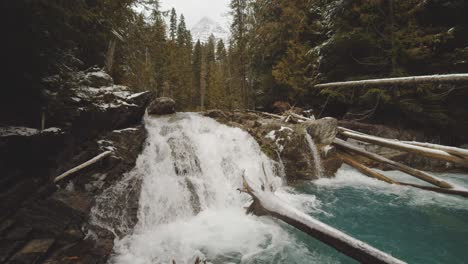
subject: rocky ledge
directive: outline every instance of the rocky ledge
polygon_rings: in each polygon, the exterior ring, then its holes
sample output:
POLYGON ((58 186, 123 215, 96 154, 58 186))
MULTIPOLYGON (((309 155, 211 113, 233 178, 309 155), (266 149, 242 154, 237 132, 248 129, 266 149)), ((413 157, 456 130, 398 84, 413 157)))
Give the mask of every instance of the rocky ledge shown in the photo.
POLYGON ((260 114, 246 111, 226 112, 218 110, 213 110, 203 113, 203 114, 229 126, 240 128, 250 133, 257 141, 266 155, 283 165, 287 178, 288 184, 293 184, 303 181, 307 181, 323 177, 333 177, 336 172, 342 165, 342 161, 336 155, 334 147, 330 145, 337 134, 337 120, 332 118, 327 118, 300 123, 296 124, 286 123, 280 120, 267 117, 260 114), (306 136, 306 131, 310 136, 323 164, 318 164, 310 145, 306 136))
POLYGON ((98 194, 122 178, 125 173, 133 168, 145 142, 146 131, 142 123, 142 118, 148 105, 153 98, 153 93, 144 91, 136 93, 124 86, 114 85, 111 77, 100 70, 92 69, 87 71, 75 73, 68 77, 55 76, 45 79, 46 90, 44 94, 49 106, 42 114, 46 129, 6 126, 0 127, 0 209, 0 263, 106 263, 113 246, 114 235, 104 230, 96 230, 93 234, 88 226, 90 211, 98 194), (105 151, 112 151, 112 155, 104 160, 77 173, 57 185, 53 184, 53 178, 105 151), (99 239, 92 239, 97 235, 99 239))

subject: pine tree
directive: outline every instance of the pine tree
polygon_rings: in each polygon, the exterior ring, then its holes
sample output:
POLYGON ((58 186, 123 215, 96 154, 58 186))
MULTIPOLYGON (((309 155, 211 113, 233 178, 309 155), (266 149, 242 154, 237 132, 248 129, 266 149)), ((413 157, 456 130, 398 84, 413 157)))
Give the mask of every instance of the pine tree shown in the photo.
POLYGON ((188 40, 187 37, 188 37, 187 33, 188 31, 186 26, 185 19, 184 15, 182 14, 180 17, 179 23, 177 31, 177 43, 179 47, 183 46, 188 44, 188 40))
POLYGON ((177 32, 177 16, 176 11, 173 7, 171 11, 170 24, 170 37, 172 41, 174 41, 176 40, 177 32))
POLYGON ((236 76, 237 81, 239 81, 239 92, 243 106, 246 107, 253 105, 252 103, 249 103, 249 97, 252 95, 247 86, 247 40, 247 32, 248 0, 231 0, 230 6, 233 19, 231 26, 233 51, 238 59, 238 62, 235 70, 236 76))
POLYGON ((202 46, 200 40, 198 40, 195 45, 194 47, 192 63, 193 83, 194 97, 193 95, 192 105, 197 106, 201 105, 201 79, 202 59, 203 61, 202 54, 202 46))
POLYGON ((226 55, 226 50, 225 45, 222 39, 220 39, 217 44, 216 47, 216 60, 223 63, 225 62, 227 54, 226 55))
POLYGON ((215 39, 213 35, 211 35, 208 40, 207 44, 205 46, 205 62, 206 68, 205 75, 202 77, 205 79, 206 89, 206 101, 205 103, 208 108, 211 108, 214 102, 212 101, 213 99, 211 95, 214 91, 217 88, 212 86, 216 84, 210 82, 210 80, 214 74, 215 68, 216 68, 215 61, 216 57, 215 52, 215 39))

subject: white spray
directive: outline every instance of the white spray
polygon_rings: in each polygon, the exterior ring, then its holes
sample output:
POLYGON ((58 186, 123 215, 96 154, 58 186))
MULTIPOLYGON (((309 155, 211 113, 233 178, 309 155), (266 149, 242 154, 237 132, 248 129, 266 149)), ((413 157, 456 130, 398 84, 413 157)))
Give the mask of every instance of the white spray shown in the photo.
POLYGON ((313 139, 307 131, 307 130, 304 129, 304 131, 305 137, 313 158, 314 162, 315 168, 318 178, 322 178, 324 173, 320 156, 320 154, 316 145, 313 139))
MULTIPOLYGON (((220 124, 211 119, 194 114, 177 114, 159 118, 145 117, 145 124, 148 131, 148 137, 145 149, 138 159, 136 167, 129 177, 139 178, 142 182, 138 213, 138 223, 131 233, 116 240, 111 263, 128 264, 143 264, 170 263, 174 260, 179 264, 194 263, 196 258, 206 259, 208 263, 253 263, 261 258, 270 263, 276 257, 320 262, 321 256, 311 253, 276 222, 270 218, 246 215, 244 207, 250 203, 250 197, 237 191, 242 185, 241 177, 244 172, 250 183, 278 189, 284 199, 294 196, 285 192, 281 187, 283 182, 276 172, 280 166, 263 154, 257 142, 246 132, 236 128, 231 128, 220 124)), ((94 209, 99 216, 99 208, 94 209)))

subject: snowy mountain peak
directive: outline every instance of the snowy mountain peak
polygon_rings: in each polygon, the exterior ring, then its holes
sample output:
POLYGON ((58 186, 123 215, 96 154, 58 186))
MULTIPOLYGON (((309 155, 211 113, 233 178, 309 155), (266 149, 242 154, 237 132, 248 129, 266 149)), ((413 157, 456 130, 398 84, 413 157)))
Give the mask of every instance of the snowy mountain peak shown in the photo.
POLYGON ((206 43, 212 33, 217 41, 221 39, 226 43, 229 37, 229 33, 226 29, 221 26, 221 24, 208 17, 203 17, 191 30, 194 42, 195 41, 199 40, 206 43))

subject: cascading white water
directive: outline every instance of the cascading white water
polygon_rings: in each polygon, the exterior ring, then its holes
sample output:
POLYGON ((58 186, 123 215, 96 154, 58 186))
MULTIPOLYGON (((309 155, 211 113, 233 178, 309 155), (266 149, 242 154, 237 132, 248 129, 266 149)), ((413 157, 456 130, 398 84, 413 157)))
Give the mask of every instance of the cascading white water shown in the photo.
MULTIPOLYGON (((138 159, 136 168, 125 177, 123 182, 105 191, 102 200, 109 207, 113 204, 108 197, 126 197, 123 186, 138 179, 142 181, 138 213, 138 222, 134 230, 126 236, 117 238, 111 263, 147 264, 160 263, 194 263, 196 258, 207 259, 207 263, 254 263, 262 259, 269 263, 287 259, 293 263, 296 258, 301 262, 305 259, 317 261, 321 257, 308 250, 277 222, 269 218, 246 215, 244 207, 250 203, 250 197, 237 191, 242 185, 242 177, 244 172, 250 183, 276 188, 281 188, 282 182, 280 175, 281 165, 269 159, 262 153, 258 144, 249 134, 240 129, 227 127, 211 119, 195 114, 178 114, 161 118, 145 117, 145 124, 148 131, 148 139, 144 150, 138 159)), ((311 197, 296 196, 281 189, 277 191, 283 199, 289 199, 296 204, 311 197)), ((102 216, 107 214, 104 206, 96 206, 93 211, 99 225, 105 227, 102 216)), ((112 230, 116 228, 106 227, 112 230)))
POLYGON ((307 131, 307 130, 304 129, 305 137, 310 150, 313 157, 315 168, 318 178, 322 178, 324 173, 320 156, 320 154, 316 145, 313 139, 307 131))
MULTIPOLYGON (((160 118, 145 117, 148 134, 145 149, 138 159, 135 169, 125 175, 123 179, 103 192, 92 211, 91 223, 114 232, 117 237, 110 264, 137 264, 182 263, 193 264, 196 258, 207 259, 207 263, 349 263, 349 260, 312 239, 303 236, 292 228, 269 217, 258 217, 245 214, 244 206, 248 204, 249 197, 236 191, 241 185, 241 176, 244 172, 250 183, 258 185, 272 185, 276 189, 276 195, 291 205, 319 219, 383 249, 389 248, 394 253, 411 263, 440 263, 450 258, 449 263, 457 263, 466 258, 466 235, 468 231, 466 200, 403 186, 390 185, 367 177, 345 166, 338 171, 336 178, 319 180, 296 189, 281 184, 282 166, 270 160, 262 153, 256 141, 247 133, 239 129, 228 127, 196 114, 179 114, 160 118), (436 257, 426 254, 439 239, 444 246, 436 257), (140 193, 137 224, 133 229, 135 205, 132 201, 136 193, 140 193), (407 225, 408 221, 418 225, 407 225)), ((468 186, 465 174, 456 177, 452 176, 450 183, 468 186)), ((415 179, 395 172, 394 179, 410 182, 415 179)), ((309 135, 310 142, 312 152, 315 145, 309 135)))

